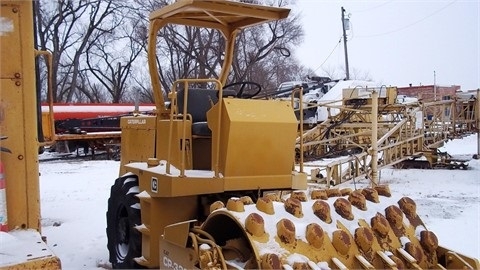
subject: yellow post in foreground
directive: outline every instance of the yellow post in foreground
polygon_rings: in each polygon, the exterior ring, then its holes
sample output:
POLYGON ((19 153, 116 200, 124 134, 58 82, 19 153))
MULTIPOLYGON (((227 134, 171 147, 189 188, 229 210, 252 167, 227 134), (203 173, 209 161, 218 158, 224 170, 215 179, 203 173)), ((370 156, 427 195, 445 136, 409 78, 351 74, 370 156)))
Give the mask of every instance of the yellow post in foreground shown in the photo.
POLYGON ((3 139, 0 144, 4 150, 0 154, 0 159, 4 167, 6 202, 7 214, 7 224, 10 236, 0 246, 0 268, 13 269, 51 269, 60 268, 60 260, 52 254, 41 239, 40 232, 40 209, 39 186, 38 151, 36 100, 35 65, 35 58, 32 1, 5 1, 1 0, 0 12, 0 133, 3 139))

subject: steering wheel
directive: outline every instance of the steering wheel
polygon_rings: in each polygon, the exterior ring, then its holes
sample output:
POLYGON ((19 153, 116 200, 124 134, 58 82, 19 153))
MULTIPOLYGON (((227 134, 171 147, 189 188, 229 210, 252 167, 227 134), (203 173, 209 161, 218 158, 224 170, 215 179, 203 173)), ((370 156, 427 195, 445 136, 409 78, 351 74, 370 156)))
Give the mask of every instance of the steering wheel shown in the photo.
POLYGON ((262 89, 261 85, 255 82, 245 81, 239 81, 241 82, 237 82, 225 85, 223 88, 223 90, 229 89, 230 88, 236 92, 236 97, 238 98, 242 98, 247 99, 252 98, 260 93, 262 89))

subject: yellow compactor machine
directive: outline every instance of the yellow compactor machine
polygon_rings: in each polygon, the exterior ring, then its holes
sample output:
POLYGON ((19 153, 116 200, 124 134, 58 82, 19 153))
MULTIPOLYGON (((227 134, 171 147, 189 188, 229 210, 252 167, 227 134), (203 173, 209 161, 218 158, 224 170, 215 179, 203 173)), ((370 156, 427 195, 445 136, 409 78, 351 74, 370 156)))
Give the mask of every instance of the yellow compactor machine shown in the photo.
POLYGON ((386 186, 374 186, 356 190, 307 188, 307 174, 294 170, 295 150, 298 124, 291 103, 285 101, 252 99, 258 90, 246 95, 247 89, 258 86, 248 82, 238 82, 225 86, 235 50, 236 35, 245 28, 265 23, 273 24, 289 15, 289 9, 219 0, 180 0, 150 14, 148 57, 152 85, 156 100, 157 114, 153 116, 131 116, 122 118, 121 159, 120 176, 112 186, 107 211, 107 230, 109 255, 113 268, 224 269, 252 268, 283 269, 430 268, 480 268, 478 260, 464 256, 442 247, 434 233, 427 229, 416 213, 415 202, 408 198, 395 198, 386 186), (176 80, 169 94, 170 106, 166 108, 158 72, 156 53, 158 31, 169 24, 215 29, 225 37, 223 64, 218 78, 176 80))

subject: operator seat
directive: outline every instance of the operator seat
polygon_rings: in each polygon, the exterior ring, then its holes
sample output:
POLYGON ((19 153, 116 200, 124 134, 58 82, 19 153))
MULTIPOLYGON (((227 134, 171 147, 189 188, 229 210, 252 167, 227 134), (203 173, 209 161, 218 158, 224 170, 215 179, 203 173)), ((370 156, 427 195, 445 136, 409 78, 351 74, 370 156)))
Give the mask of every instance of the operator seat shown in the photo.
MULTIPOLYGON (((191 88, 188 90, 187 107, 187 113, 191 115, 192 119, 192 136, 211 137, 212 133, 207 124, 207 112, 212 106, 218 102, 218 90, 210 89, 199 89, 191 88)), ((178 113, 183 113, 184 105, 184 96, 185 92, 183 88, 177 92, 177 99, 178 113)), ((236 96, 236 92, 233 90, 223 90, 223 97, 232 97, 236 96)))

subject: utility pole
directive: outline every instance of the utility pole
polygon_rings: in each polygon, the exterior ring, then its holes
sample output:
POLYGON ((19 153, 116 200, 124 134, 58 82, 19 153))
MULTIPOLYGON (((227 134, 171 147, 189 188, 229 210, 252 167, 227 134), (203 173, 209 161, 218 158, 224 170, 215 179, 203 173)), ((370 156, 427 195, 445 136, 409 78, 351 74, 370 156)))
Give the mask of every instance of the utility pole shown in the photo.
MULTIPOLYGON (((345 14, 345 10, 342 6, 341 8, 341 16, 342 20, 343 36, 344 46, 345 60, 346 76, 346 80, 348 80, 350 79, 349 72, 348 55, 347 50, 347 39, 346 35, 345 14)), ((348 24, 347 27, 349 27, 348 24)))

